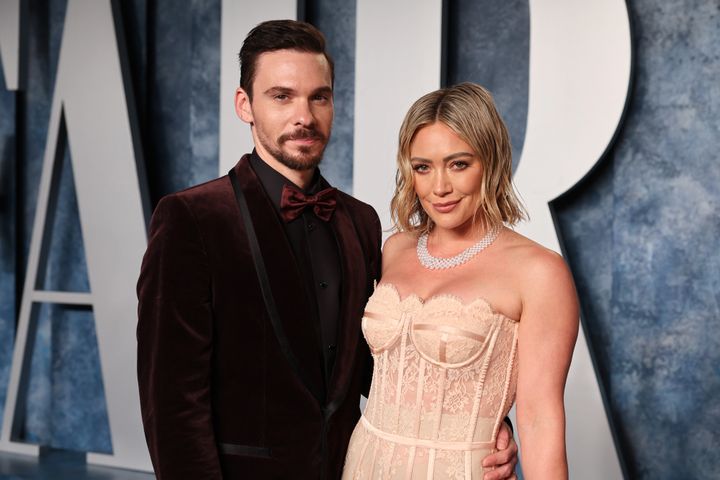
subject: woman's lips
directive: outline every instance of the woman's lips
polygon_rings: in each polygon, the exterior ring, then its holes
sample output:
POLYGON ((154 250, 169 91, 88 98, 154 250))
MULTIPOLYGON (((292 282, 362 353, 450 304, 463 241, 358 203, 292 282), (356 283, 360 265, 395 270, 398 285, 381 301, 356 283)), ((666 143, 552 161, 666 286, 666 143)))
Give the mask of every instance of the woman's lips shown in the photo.
POLYGON ((432 204, 434 209, 438 212, 443 213, 447 213, 453 210, 460 200, 455 200, 457 201, 438 203, 434 203, 432 204))

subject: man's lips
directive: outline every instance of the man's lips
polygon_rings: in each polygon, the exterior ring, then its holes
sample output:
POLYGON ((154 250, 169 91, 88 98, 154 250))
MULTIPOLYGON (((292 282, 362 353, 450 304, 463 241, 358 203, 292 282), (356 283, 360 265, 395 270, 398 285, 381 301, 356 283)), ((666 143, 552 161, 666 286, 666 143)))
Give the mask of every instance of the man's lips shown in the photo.
POLYGON ((434 209, 439 212, 442 213, 447 213, 453 210, 455 207, 460 201, 459 199, 454 201, 448 202, 444 202, 432 203, 434 209))
POLYGON ((309 145, 320 141, 320 138, 316 137, 310 137, 308 138, 295 138, 289 139, 289 141, 305 145, 309 145))

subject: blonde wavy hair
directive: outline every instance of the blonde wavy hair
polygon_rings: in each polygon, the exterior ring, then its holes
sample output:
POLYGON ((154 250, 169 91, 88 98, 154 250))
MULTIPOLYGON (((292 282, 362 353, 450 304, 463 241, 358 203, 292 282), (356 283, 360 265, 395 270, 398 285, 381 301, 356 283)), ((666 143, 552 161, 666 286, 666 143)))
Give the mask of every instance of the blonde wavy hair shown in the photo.
POLYGON ((512 185, 512 157, 510 139, 505 125, 496 109, 492 96, 486 89, 477 84, 466 82, 426 94, 413 104, 406 115, 400 129, 397 159, 396 187, 391 203, 391 213, 394 230, 421 233, 426 233, 433 229, 433 222, 424 210, 415 192, 413 172, 410 160, 410 150, 415 134, 424 127, 439 122, 443 123, 474 149, 483 166, 483 179, 474 221, 479 219, 488 228, 504 224, 513 225, 528 217, 512 185))

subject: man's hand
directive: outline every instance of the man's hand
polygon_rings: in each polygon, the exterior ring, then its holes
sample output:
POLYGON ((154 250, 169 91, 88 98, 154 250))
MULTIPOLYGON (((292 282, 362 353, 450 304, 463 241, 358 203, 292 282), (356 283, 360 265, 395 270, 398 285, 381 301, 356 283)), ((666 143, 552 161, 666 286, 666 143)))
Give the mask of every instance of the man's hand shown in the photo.
POLYGON ((508 425, 502 421, 496 442, 496 453, 489 455, 483 460, 482 464, 485 469, 492 470, 484 475, 483 480, 517 480, 515 473, 515 466, 518 460, 517 456, 518 448, 511 433, 508 425))

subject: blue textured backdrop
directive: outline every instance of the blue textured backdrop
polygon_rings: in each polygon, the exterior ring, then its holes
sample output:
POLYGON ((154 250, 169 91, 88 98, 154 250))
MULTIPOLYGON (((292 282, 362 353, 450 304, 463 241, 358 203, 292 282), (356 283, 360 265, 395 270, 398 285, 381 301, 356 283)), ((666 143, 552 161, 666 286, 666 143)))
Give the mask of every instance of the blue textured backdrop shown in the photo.
POLYGON ((16 217, 15 213, 17 192, 15 181, 16 137, 15 132, 15 95, 7 92, 4 81, 4 76, 0 74, 0 405, 4 405, 6 394, 5 386, 8 378, 12 353, 14 325, 16 315, 15 308, 15 290, 16 272, 15 264, 16 246, 15 242, 16 222, 16 217))
POLYGON ((448 3, 447 52, 447 83, 451 85, 466 81, 479 83, 490 90, 508 128, 512 142, 514 166, 519 162, 524 142, 527 114, 529 62, 529 6, 527 0, 484 0, 480 2, 471 0, 456 0, 448 3))
POLYGON ((720 478, 720 406, 720 276, 720 258, 717 247, 720 234, 720 172, 718 149, 720 130, 720 2, 697 0, 658 3, 651 0, 634 0, 629 7, 634 31, 635 53, 635 81, 627 117, 613 151, 594 176, 557 204, 562 234, 584 307, 586 326, 595 351, 615 422, 632 478, 663 479, 696 478, 720 478))
MULTIPOLYGON (((625 123, 614 148, 593 175, 554 204, 568 260, 575 275, 583 306, 585 326, 598 363, 631 479, 720 478, 720 409, 714 400, 720 397, 720 257, 715 249, 720 231, 720 173, 717 150, 720 120, 720 2, 716 0, 684 0, 661 6, 650 0, 636 0, 629 6, 635 34, 635 85, 625 123)), ((189 0, 182 9, 169 0, 120 1, 153 206, 165 194, 214 177, 217 171, 219 78, 220 0, 189 0)), ((0 85, 0 400, 4 402, 15 318, 16 296, 26 263, 66 0, 29 0, 28 85, 24 94, 9 93, 0 85)), ((109 451, 110 445, 92 311, 45 306, 40 311, 24 438, 63 449, 109 451)), ((449 1, 447 82, 476 81, 490 87, 509 126, 517 163, 523 142, 527 109, 529 13, 527 0, 449 1)), ((354 92, 355 1, 307 0, 306 16, 326 33, 336 64, 336 118, 332 140, 321 169, 331 182, 347 191, 351 189, 354 92)), ((66 157, 50 256, 44 281, 46 288, 87 291, 88 285, 70 166, 66 157)))

